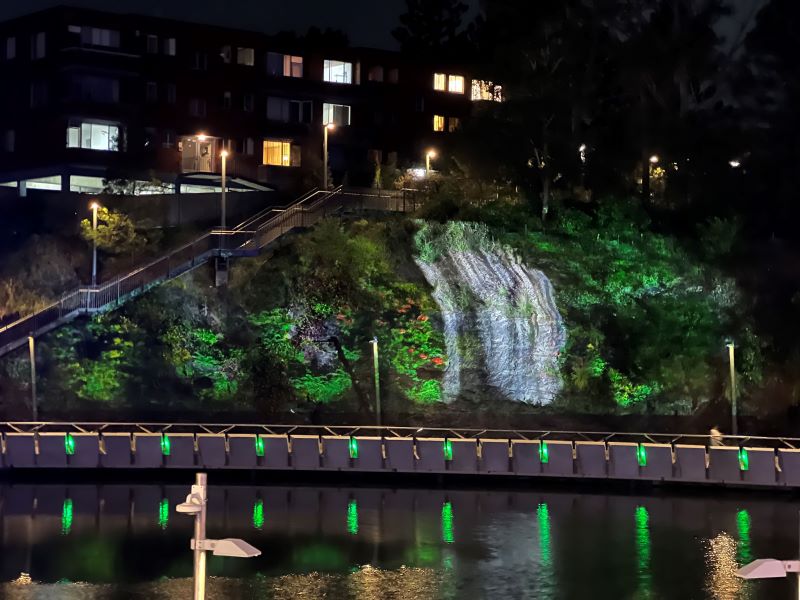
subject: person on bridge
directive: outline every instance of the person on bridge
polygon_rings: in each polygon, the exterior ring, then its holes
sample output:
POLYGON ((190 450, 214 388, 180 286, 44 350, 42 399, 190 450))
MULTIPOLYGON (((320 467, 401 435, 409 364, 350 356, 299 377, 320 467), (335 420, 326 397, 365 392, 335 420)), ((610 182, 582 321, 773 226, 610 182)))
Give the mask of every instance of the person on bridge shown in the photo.
POLYGON ((723 435, 715 424, 710 430, 710 440, 711 446, 724 446, 723 439, 723 435))

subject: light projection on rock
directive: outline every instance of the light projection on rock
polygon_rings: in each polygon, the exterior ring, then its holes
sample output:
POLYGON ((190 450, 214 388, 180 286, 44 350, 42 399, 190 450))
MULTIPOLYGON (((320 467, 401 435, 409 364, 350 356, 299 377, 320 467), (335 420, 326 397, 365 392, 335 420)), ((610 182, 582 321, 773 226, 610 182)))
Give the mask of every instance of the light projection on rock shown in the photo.
POLYGON ((467 390, 489 385, 508 399, 542 405, 551 403, 563 386, 559 371, 559 356, 566 343, 566 330, 554 299, 554 289, 544 273, 525 264, 507 247, 492 241, 485 226, 470 223, 452 222, 445 225, 423 223, 416 239, 418 254, 415 260, 433 290, 432 296, 441 310, 448 362, 443 379, 444 400, 452 400, 467 390))

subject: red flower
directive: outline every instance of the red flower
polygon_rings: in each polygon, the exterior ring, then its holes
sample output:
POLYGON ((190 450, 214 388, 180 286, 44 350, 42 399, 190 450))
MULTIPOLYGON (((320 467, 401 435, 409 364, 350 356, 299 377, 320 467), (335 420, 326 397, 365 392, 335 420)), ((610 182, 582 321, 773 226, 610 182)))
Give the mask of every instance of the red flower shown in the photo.
POLYGON ((444 361, 443 360, 441 357, 436 357, 432 359, 432 362, 438 366, 442 365, 444 361))
POLYGON ((424 353, 423 353, 419 355, 419 358, 424 360, 428 358, 428 355, 424 353))
POLYGON ((423 322, 428 321, 428 316, 422 314, 417 317, 417 320, 423 322))

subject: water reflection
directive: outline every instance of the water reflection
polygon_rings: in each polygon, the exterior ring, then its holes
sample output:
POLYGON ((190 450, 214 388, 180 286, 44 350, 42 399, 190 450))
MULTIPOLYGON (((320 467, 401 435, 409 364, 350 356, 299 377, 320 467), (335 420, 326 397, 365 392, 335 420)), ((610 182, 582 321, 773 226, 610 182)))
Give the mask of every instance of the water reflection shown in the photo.
MULTIPOLYGON (((548 600, 590 597, 597 600, 686 598, 776 600, 790 596, 791 582, 742 585, 734 570, 757 555, 753 548, 767 548, 778 557, 791 557, 796 551, 794 530, 785 523, 796 516, 790 503, 657 496, 652 498, 570 493, 357 489, 294 487, 210 487, 208 529, 209 537, 242 537, 263 551, 261 558, 249 560, 209 559, 209 598, 404 598, 425 599, 525 597, 548 600)), ((0 582, 0 596, 15 598, 181 598, 189 595, 192 560, 187 544, 192 534, 191 518, 171 518, 176 505, 185 497, 187 486, 0 486, 0 582)))

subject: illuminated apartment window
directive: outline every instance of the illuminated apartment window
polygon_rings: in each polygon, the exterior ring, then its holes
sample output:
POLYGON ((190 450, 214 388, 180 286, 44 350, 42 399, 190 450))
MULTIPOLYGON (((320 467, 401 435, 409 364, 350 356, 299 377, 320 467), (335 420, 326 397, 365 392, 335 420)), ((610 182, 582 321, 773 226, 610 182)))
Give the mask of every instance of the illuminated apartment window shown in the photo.
POLYGON ((176 56, 176 38, 168 38, 164 40, 164 54, 171 56, 176 56))
POLYGON ((254 48, 237 48, 237 64, 248 66, 254 66, 254 48))
POLYGON ((480 80, 473 80, 471 88, 471 100, 476 101, 491 101, 502 102, 502 87, 490 81, 480 80))
POLYGON ((449 117, 448 120, 448 131, 452 133, 456 131, 460 128, 461 124, 460 118, 456 117, 449 117))
POLYGON ((283 75, 287 77, 299 78, 303 78, 303 58, 300 56, 284 55, 283 60, 283 75))
POLYGON ((452 93, 465 94, 465 77, 458 75, 448 75, 448 92, 452 93))
POLYGON ((443 132, 445 129, 445 117, 440 115, 434 115, 433 120, 433 130, 436 132, 443 132))
POLYGON ((44 58, 46 54, 46 36, 45 32, 41 32, 34 34, 31 38, 31 57, 33 60, 44 58))
POLYGON ((282 140, 264 140, 263 151, 263 165, 294 167, 300 167, 300 146, 292 145, 290 141, 282 140))
POLYGON ((119 140, 120 128, 118 124, 107 123, 88 121, 75 121, 70 123, 67 129, 67 148, 78 148, 102 151, 119 151, 119 140))
POLYGON ((441 91, 445 91, 446 89, 447 75, 440 73, 434 73, 434 90, 441 91))
POLYGON ((352 84, 352 63, 335 60, 330 60, 326 59, 324 62, 324 70, 323 77, 324 81, 329 82, 347 84, 352 84))
POLYGON ((323 106, 323 126, 332 123, 338 126, 346 126, 351 124, 351 107, 348 105, 343 105, 324 103, 323 106))

